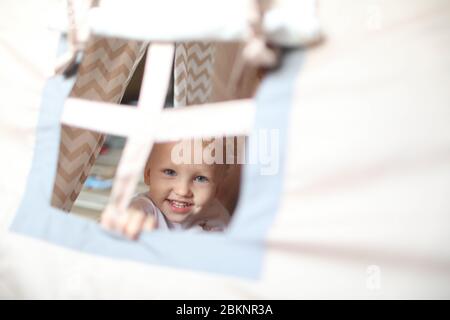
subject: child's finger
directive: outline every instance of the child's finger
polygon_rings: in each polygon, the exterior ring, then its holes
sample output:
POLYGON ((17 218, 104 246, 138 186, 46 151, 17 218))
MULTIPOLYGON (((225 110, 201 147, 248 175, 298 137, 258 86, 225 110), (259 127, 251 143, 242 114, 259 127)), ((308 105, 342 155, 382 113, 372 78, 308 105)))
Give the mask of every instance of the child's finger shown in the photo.
POLYGON ((118 217, 111 206, 107 206, 101 216, 100 221, 101 226, 107 230, 116 230, 118 217))
POLYGON ((146 217, 145 213, 142 212, 137 210, 129 209, 131 210, 127 210, 128 220, 127 224, 125 227, 124 233, 128 238, 133 239, 137 239, 137 238, 142 230, 143 229, 143 225, 146 217))
POLYGON ((117 217, 115 217, 115 226, 114 230, 122 234, 125 234, 126 228, 130 219, 131 219, 131 212, 128 212, 128 209, 127 211, 119 213, 117 213, 117 217))

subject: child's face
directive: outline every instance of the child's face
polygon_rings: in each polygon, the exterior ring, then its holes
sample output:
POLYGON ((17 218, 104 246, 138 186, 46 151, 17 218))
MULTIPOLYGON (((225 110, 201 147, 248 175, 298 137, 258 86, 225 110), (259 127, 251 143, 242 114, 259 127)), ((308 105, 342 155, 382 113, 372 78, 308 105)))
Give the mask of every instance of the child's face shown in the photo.
POLYGON ((213 201, 216 195, 219 184, 222 180, 222 175, 220 170, 217 165, 197 164, 175 164, 171 159, 171 152, 172 148, 176 143, 157 144, 155 146, 144 174, 146 184, 150 186, 149 195, 152 200, 155 204, 164 214, 169 221, 179 223, 198 213, 213 201))

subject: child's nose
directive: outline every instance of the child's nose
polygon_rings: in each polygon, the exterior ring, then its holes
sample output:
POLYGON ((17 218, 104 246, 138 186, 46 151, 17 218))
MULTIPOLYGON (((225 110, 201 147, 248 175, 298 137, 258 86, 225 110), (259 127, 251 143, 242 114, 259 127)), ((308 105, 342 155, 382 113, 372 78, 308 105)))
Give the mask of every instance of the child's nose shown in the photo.
POLYGON ((192 193, 188 182, 183 181, 179 181, 174 187, 174 190, 176 194, 180 196, 187 197, 192 196, 192 193))

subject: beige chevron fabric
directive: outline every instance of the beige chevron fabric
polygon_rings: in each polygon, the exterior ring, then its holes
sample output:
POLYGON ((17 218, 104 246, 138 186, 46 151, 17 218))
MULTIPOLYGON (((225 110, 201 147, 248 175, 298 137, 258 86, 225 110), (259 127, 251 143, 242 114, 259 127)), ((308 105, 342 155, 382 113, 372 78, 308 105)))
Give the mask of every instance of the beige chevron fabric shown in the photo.
POLYGON ((174 103, 175 107, 214 102, 251 97, 254 93, 259 82, 257 69, 247 66, 243 68, 242 73, 237 80, 236 87, 231 87, 230 81, 239 65, 239 55, 243 45, 236 43, 214 43, 192 42, 190 43, 181 43, 176 45, 174 76, 174 103))
POLYGON ((213 70, 214 60, 215 45, 211 43, 193 42, 191 43, 181 43, 176 46, 174 74, 174 107, 206 103, 211 95, 212 88, 211 79, 213 70))
MULTIPOLYGON (((143 43, 118 39, 93 38, 88 45, 71 96, 92 100, 117 103, 122 96, 138 62, 142 57, 146 47, 143 43)), ((105 135, 81 129, 73 128, 63 125, 61 132, 60 151, 52 201, 52 205, 69 212, 84 183, 104 141, 105 135)))

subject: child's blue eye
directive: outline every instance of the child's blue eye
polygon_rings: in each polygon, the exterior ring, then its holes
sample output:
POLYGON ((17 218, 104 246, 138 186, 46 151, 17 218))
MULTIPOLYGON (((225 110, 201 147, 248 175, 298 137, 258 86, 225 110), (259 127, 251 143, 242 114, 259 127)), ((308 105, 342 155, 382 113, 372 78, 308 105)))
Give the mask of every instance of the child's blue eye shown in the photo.
POLYGON ((174 170, 170 169, 164 169, 163 172, 165 175, 171 176, 175 176, 176 174, 176 172, 174 170))
POLYGON ((202 183, 205 183, 209 181, 207 177, 203 176, 199 176, 195 177, 194 181, 202 183))

